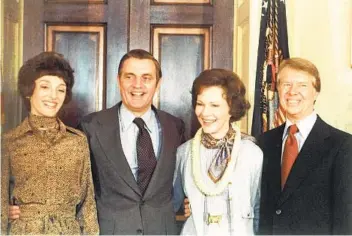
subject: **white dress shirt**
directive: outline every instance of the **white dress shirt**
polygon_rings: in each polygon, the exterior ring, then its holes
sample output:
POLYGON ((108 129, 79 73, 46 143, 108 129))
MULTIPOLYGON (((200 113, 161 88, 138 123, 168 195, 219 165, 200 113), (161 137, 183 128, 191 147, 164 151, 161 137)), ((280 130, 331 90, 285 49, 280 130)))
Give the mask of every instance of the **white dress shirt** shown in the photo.
MULTIPOLYGON (((139 130, 138 126, 132 121, 137 117, 133 113, 126 108, 122 103, 119 112, 120 134, 123 151, 133 174, 135 179, 137 180, 138 162, 137 158, 136 143, 139 130)), ((155 112, 150 108, 147 112, 143 114, 140 118, 142 118, 146 125, 146 128, 150 134, 153 145, 153 149, 157 160, 158 160, 159 146, 159 135, 160 137, 159 128, 159 124, 155 112)))
MULTIPOLYGON (((301 120, 299 120, 296 124, 298 128, 298 131, 295 135, 296 138, 298 143, 298 148, 299 152, 301 150, 304 143, 312 129, 317 119, 317 115, 315 111, 313 111, 310 115, 301 120)), ((293 123, 288 119, 287 118, 283 134, 282 141, 282 148, 281 159, 282 157, 286 140, 288 136, 288 129, 293 123)))

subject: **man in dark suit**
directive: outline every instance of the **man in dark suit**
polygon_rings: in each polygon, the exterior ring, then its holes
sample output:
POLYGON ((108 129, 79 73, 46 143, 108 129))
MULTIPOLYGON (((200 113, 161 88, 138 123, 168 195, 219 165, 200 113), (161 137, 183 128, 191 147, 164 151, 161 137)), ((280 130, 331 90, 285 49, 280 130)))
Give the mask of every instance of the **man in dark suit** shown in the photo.
POLYGON ((311 62, 300 58, 292 58, 282 62, 279 69, 278 78, 278 89, 280 105, 286 110, 287 123, 263 134, 259 139, 259 144, 264 154, 261 194, 261 200, 259 232, 263 234, 352 234, 352 136, 325 123, 314 111, 314 103, 320 91, 321 84, 318 70, 311 62), (292 144, 298 149, 296 155, 292 148, 292 144), (287 164, 292 156, 291 164, 287 164))
POLYGON ((118 80, 122 101, 112 108, 88 115, 81 121, 81 128, 87 134, 92 158, 92 167, 100 229, 100 234, 176 234, 175 215, 172 204, 172 182, 175 165, 175 155, 177 147, 183 142, 184 123, 179 119, 167 113, 157 109, 152 104, 153 96, 159 89, 162 75, 160 64, 151 54, 143 50, 137 49, 126 53, 121 60, 118 71, 118 80), (153 168, 151 177, 147 182, 142 190, 139 181, 142 169, 138 160, 138 148, 144 148, 144 144, 136 144, 140 128, 133 122, 136 117, 142 118, 151 139, 157 165, 146 164, 143 168, 153 168))

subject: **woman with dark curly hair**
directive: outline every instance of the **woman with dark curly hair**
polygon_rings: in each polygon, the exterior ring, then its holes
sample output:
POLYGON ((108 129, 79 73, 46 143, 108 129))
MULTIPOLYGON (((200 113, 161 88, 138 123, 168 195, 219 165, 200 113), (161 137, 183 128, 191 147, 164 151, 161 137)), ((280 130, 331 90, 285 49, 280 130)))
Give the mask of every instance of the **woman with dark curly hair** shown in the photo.
POLYGON ((260 180, 262 165, 262 152, 250 136, 241 134, 240 129, 235 123, 241 119, 251 106, 245 98, 245 86, 234 72, 221 69, 210 69, 202 72, 194 81, 192 91, 192 102, 196 115, 201 126, 194 138, 180 146, 177 151, 177 159, 174 177, 174 197, 175 211, 179 208, 185 196, 189 198, 189 206, 192 210, 192 214, 184 224, 181 234, 186 235, 249 235, 255 233, 259 218, 260 180))
POLYGON ((2 234, 71 234, 98 234, 99 230, 97 221, 88 144, 85 136, 82 132, 64 125, 57 115, 63 104, 70 101, 74 82, 73 70, 69 64, 62 55, 54 52, 43 52, 30 59, 21 67, 18 77, 18 88, 26 106, 29 110, 29 115, 19 126, 4 135, 4 148, 2 158, 2 203, 1 208, 2 234), (8 221, 8 205, 16 205, 20 210, 19 218, 8 221))

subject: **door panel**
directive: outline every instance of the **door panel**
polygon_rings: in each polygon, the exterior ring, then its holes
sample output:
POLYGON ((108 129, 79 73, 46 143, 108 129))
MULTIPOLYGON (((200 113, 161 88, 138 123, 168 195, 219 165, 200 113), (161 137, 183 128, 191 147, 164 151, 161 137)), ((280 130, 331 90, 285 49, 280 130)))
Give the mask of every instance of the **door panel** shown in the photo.
POLYGON ((65 105, 61 112, 60 117, 64 120, 67 125, 75 127, 78 125, 78 121, 85 115, 106 108, 105 97, 105 83, 104 79, 105 57, 105 25, 91 25, 87 26, 73 25, 47 25, 46 42, 46 50, 51 51, 56 51, 62 53, 69 60, 71 65, 75 70, 74 74, 76 78, 85 78, 83 79, 76 79, 71 102, 65 105))
POLYGON ((154 104, 174 115, 179 117, 186 123, 186 130, 185 135, 187 139, 191 138, 195 132, 200 127, 194 114, 191 102, 191 91, 193 81, 202 70, 210 68, 210 57, 211 28, 181 28, 153 27, 153 41, 152 50, 154 55, 159 61, 161 65, 163 73, 163 79, 159 93, 154 100, 154 104))
POLYGON ((83 33, 76 33, 70 38, 67 33, 60 36, 69 46, 64 46, 64 41, 57 44, 55 50, 64 54, 75 68, 76 83, 74 87, 74 105, 66 107, 66 114, 74 114, 64 118, 64 122, 75 125, 82 115, 97 110, 115 105, 120 99, 116 80, 119 59, 130 49, 141 48, 152 52, 160 61, 164 76, 160 92, 154 100, 157 106, 183 119, 187 127, 186 134, 188 138, 192 137, 198 126, 193 114, 190 91, 193 80, 202 70, 213 67, 232 69, 233 23, 233 0, 212 1, 206 0, 185 1, 181 0, 109 0, 102 1, 80 0, 25 0, 24 5, 24 40, 24 61, 45 49, 45 26, 55 25, 59 27, 70 26, 94 26, 101 25, 105 26, 104 38, 103 71, 98 77, 93 68, 101 67, 101 60, 92 55, 95 42, 88 36, 83 33), (158 28, 165 28, 177 29, 179 33, 174 33, 167 35, 159 34, 159 42, 155 44, 154 35, 158 28), (206 30, 208 35, 206 39, 203 33, 188 34, 187 31, 192 28, 206 30), (97 86, 104 89, 102 95, 94 92, 97 86), (79 41, 79 45, 75 44, 79 41))
MULTIPOLYGON (((129 14, 129 0, 122 0, 98 1, 102 3, 96 3, 89 0, 83 1, 68 0, 63 1, 57 0, 48 1, 40 0, 26 0, 24 3, 24 38, 23 57, 24 61, 44 50, 45 50, 45 25, 67 26, 68 25, 106 25, 106 30, 104 34, 104 38, 105 48, 103 57, 105 58, 106 63, 103 69, 103 83, 105 83, 106 91, 104 98, 106 102, 106 107, 110 107, 120 100, 116 79, 118 63, 120 59, 128 50, 129 14)), ((82 68, 74 68, 76 72, 86 70, 85 65, 81 64, 82 68)), ((87 78, 76 76, 76 83, 75 88, 79 80, 85 81, 87 78)), ((63 120, 67 123, 77 123, 78 121, 63 120)), ((89 111, 83 106, 81 109, 86 113, 89 111)), ((79 54, 74 57, 79 60, 79 54)))

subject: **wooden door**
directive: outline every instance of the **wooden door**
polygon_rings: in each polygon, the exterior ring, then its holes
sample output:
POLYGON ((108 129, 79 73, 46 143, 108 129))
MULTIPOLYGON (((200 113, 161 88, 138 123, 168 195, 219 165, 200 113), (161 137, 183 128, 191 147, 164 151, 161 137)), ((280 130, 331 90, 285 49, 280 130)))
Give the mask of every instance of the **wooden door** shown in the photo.
POLYGON ((113 106, 120 100, 116 79, 118 63, 121 57, 130 49, 140 48, 150 51, 161 63, 163 74, 163 79, 160 91, 154 98, 154 105, 183 119, 187 127, 186 134, 187 138, 191 138, 199 125, 194 117, 191 105, 191 86, 194 79, 202 70, 214 67, 232 69, 233 61, 233 0, 25 0, 24 5, 24 41, 23 56, 25 60, 44 50, 55 50, 65 55, 73 66, 75 70, 76 81, 73 91, 73 101, 64 108, 63 120, 70 125, 75 126, 81 117, 89 113, 113 106))

